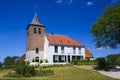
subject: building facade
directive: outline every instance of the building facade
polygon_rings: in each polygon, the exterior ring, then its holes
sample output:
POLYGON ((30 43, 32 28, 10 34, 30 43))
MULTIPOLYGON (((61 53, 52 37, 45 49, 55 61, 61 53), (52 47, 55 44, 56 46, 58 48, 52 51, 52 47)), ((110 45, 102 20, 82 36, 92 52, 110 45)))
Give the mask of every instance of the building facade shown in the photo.
POLYGON ((63 35, 58 35, 51 33, 53 34, 46 34, 45 31, 45 27, 44 25, 40 23, 36 13, 35 12, 35 16, 34 16, 32 21, 28 26, 26 29, 27 34, 26 39, 26 53, 20 58, 24 58, 26 61, 33 62, 40 62, 42 60, 43 62, 54 63, 66 62, 70 62, 74 59, 82 60, 89 59, 93 58, 93 56, 88 49, 86 49, 84 45, 67 36, 63 35))

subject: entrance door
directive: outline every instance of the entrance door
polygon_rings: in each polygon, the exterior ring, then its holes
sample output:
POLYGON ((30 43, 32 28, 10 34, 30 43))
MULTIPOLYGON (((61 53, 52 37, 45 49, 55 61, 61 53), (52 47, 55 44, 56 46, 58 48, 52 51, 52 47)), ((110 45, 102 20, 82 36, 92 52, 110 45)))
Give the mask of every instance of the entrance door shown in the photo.
POLYGON ((68 61, 70 64, 70 55, 68 55, 68 61))

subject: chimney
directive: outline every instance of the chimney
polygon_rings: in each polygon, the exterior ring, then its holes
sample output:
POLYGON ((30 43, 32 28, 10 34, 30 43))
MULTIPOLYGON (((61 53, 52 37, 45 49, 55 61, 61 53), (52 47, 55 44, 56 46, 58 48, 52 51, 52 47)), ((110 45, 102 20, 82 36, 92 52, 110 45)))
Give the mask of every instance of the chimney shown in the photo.
POLYGON ((51 32, 52 35, 55 35, 53 34, 55 33, 51 32))

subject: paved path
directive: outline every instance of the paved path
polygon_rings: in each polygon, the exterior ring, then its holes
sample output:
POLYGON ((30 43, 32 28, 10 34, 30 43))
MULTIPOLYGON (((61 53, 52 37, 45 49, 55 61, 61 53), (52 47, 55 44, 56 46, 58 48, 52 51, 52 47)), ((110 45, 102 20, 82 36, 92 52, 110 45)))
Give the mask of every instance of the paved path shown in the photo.
POLYGON ((101 74, 111 77, 118 79, 120 79, 120 72, 109 72, 103 71, 99 71, 101 74))

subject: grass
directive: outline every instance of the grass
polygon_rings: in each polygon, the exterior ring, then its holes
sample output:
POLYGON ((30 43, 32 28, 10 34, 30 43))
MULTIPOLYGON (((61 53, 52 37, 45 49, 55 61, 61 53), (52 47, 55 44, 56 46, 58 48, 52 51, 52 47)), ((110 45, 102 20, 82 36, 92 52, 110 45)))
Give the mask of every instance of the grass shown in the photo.
POLYGON ((5 70, 0 70, 0 78, 7 74, 7 73, 11 71, 11 69, 3 69, 5 70))
POLYGON ((5 74, 7 72, 11 71, 10 70, 0 71, 0 79, 4 79, 7 80, 5 79, 16 80, 117 80, 103 75, 94 70, 84 69, 83 69, 79 67, 69 66, 65 66, 63 67, 57 67, 47 68, 45 69, 50 69, 54 70, 54 75, 49 76, 37 77, 22 78, 11 78, 7 77, 9 78, 5 77, 2 77, 4 73, 5 74))

